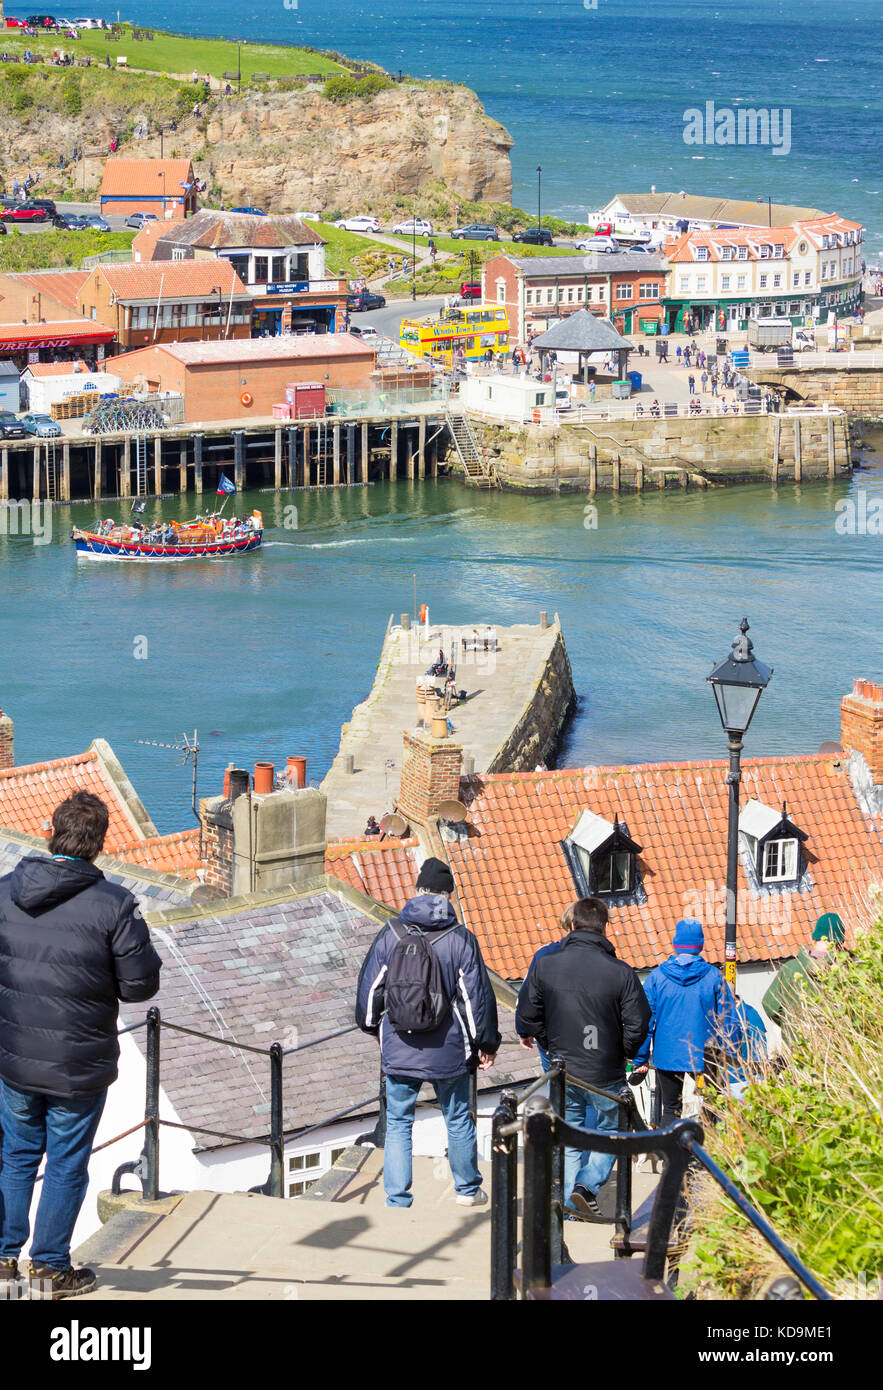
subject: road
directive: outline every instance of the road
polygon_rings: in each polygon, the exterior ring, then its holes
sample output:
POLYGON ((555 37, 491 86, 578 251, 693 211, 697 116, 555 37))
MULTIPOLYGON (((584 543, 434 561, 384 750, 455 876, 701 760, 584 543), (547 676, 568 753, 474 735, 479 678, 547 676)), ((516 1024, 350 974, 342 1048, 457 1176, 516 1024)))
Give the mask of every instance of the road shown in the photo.
POLYGON ((374 327, 381 334, 398 343, 400 324, 403 318, 412 317, 416 312, 420 317, 438 313, 444 303, 444 297, 420 298, 415 303, 409 298, 389 302, 385 308, 352 315, 352 322, 354 326, 361 328, 368 326, 374 327))

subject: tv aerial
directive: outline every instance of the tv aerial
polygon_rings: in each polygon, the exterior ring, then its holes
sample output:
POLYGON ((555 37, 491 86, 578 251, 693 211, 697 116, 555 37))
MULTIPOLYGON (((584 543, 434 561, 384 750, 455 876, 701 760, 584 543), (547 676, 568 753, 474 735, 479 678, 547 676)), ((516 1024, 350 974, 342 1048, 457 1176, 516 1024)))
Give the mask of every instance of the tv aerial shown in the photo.
POLYGON ((192 809, 195 819, 200 819, 197 807, 197 789, 198 759, 200 748, 198 741, 198 732, 195 728, 191 737, 185 732, 182 736, 182 742, 173 744, 152 740, 136 739, 135 742, 144 746, 149 746, 183 753, 182 764, 192 763, 193 772, 192 783, 192 809))

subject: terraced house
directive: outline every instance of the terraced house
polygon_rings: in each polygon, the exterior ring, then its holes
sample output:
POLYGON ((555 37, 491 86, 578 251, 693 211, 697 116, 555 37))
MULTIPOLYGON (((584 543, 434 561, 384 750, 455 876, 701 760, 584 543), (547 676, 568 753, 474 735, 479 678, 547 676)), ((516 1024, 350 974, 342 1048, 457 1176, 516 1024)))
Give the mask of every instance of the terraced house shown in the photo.
POLYGON ((619 330, 629 333, 656 333, 662 315, 661 304, 665 293, 666 271, 662 257, 645 253, 589 254, 554 257, 517 257, 503 254, 485 264, 482 274, 482 294, 483 302, 505 304, 509 316, 511 341, 525 342, 529 331, 540 334, 564 317, 584 308, 600 317, 612 318, 619 330))
POLYGON ((787 317, 795 325, 825 324, 830 317, 852 313, 861 301, 863 227, 834 214, 769 228, 704 230, 685 233, 663 248, 671 270, 664 316, 671 331, 683 331, 688 317, 696 330, 744 330, 749 317, 787 317))
POLYGON ((250 338, 252 296, 228 260, 206 261, 178 261, 98 265, 87 275, 78 293, 78 306, 81 317, 112 326, 116 335, 117 351, 122 352, 152 344, 250 338))

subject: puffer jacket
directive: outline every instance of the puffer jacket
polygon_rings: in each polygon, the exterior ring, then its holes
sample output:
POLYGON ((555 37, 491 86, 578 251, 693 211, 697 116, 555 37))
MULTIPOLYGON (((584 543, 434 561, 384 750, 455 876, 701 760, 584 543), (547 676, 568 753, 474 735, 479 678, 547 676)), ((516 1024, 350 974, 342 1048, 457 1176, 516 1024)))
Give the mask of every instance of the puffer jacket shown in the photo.
POLYGON ((401 911, 400 920, 426 933, 447 932, 434 948, 452 1009, 436 1029, 421 1033, 399 1032, 385 1018, 384 980, 396 937, 387 924, 375 939, 362 966, 357 989, 356 1020, 363 1031, 380 1036, 383 1074, 431 1081, 449 1079, 474 1069, 479 1052, 495 1055, 500 1045, 496 1003, 477 941, 471 931, 460 924, 446 895, 425 893, 410 900, 401 911))
POLYGON ((0 1078, 17 1089, 71 1099, 84 1098, 101 1091, 116 1079, 119 1048, 117 1037, 118 1000, 136 1002, 150 999, 158 991, 161 963, 131 892, 108 881, 91 862, 33 854, 21 860, 12 873, 0 880, 0 1078))
POLYGON ((686 958, 674 955, 657 967, 643 983, 652 1014, 647 1037, 634 1063, 639 1067, 648 1061, 652 1042, 654 1067, 664 1070, 692 1072, 704 1072, 705 1044, 715 1044, 731 1055, 738 1051, 743 1032, 732 991, 717 968, 700 957, 686 958))

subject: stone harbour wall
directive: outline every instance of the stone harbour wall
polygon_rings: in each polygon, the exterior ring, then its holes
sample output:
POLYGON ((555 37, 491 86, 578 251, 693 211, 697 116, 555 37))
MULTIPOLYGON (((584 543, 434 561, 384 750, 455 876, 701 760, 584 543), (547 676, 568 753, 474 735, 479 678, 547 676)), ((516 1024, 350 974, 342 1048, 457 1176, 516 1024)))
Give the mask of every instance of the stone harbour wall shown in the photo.
POLYGON ((496 751, 487 768, 488 772, 532 771, 539 763, 550 764, 554 761, 563 727, 575 702, 575 696, 571 668, 562 632, 556 615, 555 623, 558 630, 551 650, 538 670, 532 692, 509 735, 496 751))
POLYGON ((672 418, 602 421, 552 426, 498 424, 470 414, 470 424, 482 457, 503 488, 529 490, 637 491, 667 487, 702 487, 759 481, 792 482, 848 476, 853 468, 847 415, 839 414, 804 416, 774 415, 769 416, 672 418))
POLYGON ((819 406, 825 404, 845 410, 848 414, 865 419, 877 420, 883 417, 883 369, 850 365, 850 367, 780 369, 774 366, 754 368, 745 373, 751 380, 773 389, 790 391, 800 398, 800 403, 819 406))

